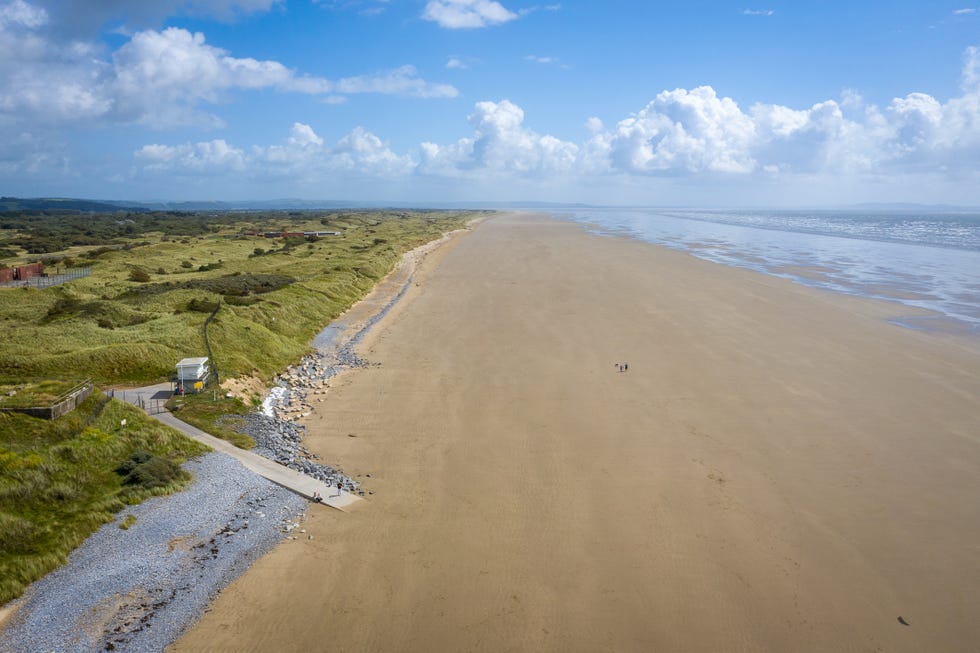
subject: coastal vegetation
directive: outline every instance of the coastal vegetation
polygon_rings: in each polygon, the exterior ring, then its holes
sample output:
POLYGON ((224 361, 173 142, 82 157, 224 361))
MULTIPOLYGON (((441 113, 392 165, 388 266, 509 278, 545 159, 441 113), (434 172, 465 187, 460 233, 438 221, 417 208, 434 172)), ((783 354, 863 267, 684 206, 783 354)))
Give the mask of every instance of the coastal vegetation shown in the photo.
MULTIPOLYGON (((0 286, 0 375, 3 400, 8 407, 38 405, 59 396, 79 378, 91 378, 97 385, 146 384, 170 379, 178 359, 208 355, 220 380, 236 377, 270 378, 306 353, 315 334, 364 295, 391 270, 405 252, 466 224, 473 213, 340 211, 202 214, 171 212, 84 214, 36 210, 0 213, 0 268, 42 262, 48 275, 88 267, 90 274, 51 287, 0 286)), ((143 411, 96 392, 68 414, 50 421, 15 413, 0 413, 0 605, 20 594, 26 585, 63 563, 68 552, 125 506, 180 489, 189 480, 179 463, 207 449, 145 415, 143 411)), ((171 403, 182 419, 246 449, 255 445, 250 437, 235 432, 227 415, 244 413, 255 407, 211 387, 200 395, 183 397, 171 403)), ((122 528, 133 526, 135 519, 126 519, 122 528)))
POLYGON ((0 245, 19 253, 2 261, 12 267, 35 259, 44 262, 50 273, 77 266, 92 268, 92 275, 50 288, 0 288, 0 327, 6 331, 0 351, 0 374, 18 377, 60 378, 86 376, 101 384, 149 382, 168 378, 177 359, 207 355, 203 328, 206 319, 217 309, 207 328, 211 351, 221 377, 248 375, 267 379, 303 354, 317 331, 368 292, 395 264, 402 253, 463 225, 472 214, 452 212, 296 212, 259 214, 132 214, 128 217, 108 216, 20 216, 0 217, 0 245), (263 232, 300 234, 317 231, 338 235, 261 238, 263 232), (48 253, 43 257, 29 253, 41 249, 48 253))
POLYGON ((190 476, 178 467, 185 459, 204 453, 208 448, 149 417, 141 410, 96 392, 75 410, 53 421, 15 413, 0 413, 0 605, 20 595, 27 585, 65 562, 68 553, 117 512, 148 497, 171 493, 186 485, 190 476))

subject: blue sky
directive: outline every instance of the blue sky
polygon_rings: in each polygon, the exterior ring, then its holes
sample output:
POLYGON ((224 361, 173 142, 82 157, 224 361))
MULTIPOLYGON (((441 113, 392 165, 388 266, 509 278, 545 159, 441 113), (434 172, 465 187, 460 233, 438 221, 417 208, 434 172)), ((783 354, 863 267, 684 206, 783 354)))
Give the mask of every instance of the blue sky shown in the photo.
POLYGON ((980 203, 980 1, 837 2, 833 1, 521 2, 514 0, 0 0, 0 194, 149 200, 306 198, 393 202, 520 200, 694 206, 797 206, 859 202, 980 203))

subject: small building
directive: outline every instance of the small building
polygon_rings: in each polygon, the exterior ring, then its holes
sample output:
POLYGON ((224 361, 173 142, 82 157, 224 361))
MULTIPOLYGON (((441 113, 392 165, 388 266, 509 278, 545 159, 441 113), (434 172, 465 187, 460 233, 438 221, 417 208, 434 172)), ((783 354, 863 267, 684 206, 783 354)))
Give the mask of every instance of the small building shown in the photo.
POLYGON ((44 267, 42 263, 33 263, 20 266, 14 268, 14 279, 24 281, 36 276, 42 276, 44 271, 44 267))
POLYGON ((186 358, 177 363, 176 368, 176 394, 184 394, 194 392, 198 392, 202 390, 208 378, 209 372, 208 357, 199 357, 197 358, 186 358))

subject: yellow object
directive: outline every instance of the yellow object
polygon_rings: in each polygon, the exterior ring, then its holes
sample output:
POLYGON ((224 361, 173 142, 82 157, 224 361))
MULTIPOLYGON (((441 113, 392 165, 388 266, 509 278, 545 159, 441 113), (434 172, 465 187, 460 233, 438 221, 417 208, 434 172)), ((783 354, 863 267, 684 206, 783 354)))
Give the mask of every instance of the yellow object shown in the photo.
POLYGON ((196 381, 194 385, 194 389, 197 390, 201 390, 203 387, 203 382, 201 381, 196 381))

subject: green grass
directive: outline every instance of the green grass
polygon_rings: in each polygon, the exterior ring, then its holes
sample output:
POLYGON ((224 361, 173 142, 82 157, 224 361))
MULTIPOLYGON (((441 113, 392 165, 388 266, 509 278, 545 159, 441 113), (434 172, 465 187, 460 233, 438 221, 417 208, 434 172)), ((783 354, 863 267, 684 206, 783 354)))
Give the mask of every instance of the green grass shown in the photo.
MULTIPOLYGON (((93 275, 49 289, 0 288, 0 327, 6 334, 0 347, 0 375, 27 378, 91 377, 97 384, 150 382, 169 378, 178 359, 206 355, 201 326, 208 314, 198 307, 222 305, 208 333, 221 378, 245 375, 269 378, 306 352, 313 335, 362 297, 393 268, 402 253, 465 224, 474 215, 453 212, 343 213, 278 214, 252 224, 237 219, 224 226, 212 224, 212 233, 175 240, 151 233, 133 234, 133 242, 150 242, 136 248, 106 250, 90 261, 93 275), (343 236, 295 242, 241 235, 246 229, 303 231, 339 230, 343 236), (149 281, 139 283, 129 278, 135 267, 149 272, 149 281), (267 251, 255 256, 257 247, 267 251)), ((83 260, 84 250, 70 251, 77 260, 83 260)))
POLYGON ((234 430, 229 420, 221 420, 223 416, 244 414, 250 412, 251 408, 238 399, 225 397, 219 392, 205 390, 199 394, 191 394, 180 397, 172 397, 167 406, 178 418, 210 434, 225 440, 242 449, 252 449, 256 442, 250 437, 234 430))
POLYGON ((42 407, 50 405, 79 385, 79 381, 65 380, 45 380, 32 383, 8 383, 0 382, 0 407, 7 408, 42 407))
MULTIPOLYGON (((452 212, 369 212, 365 211, 216 216, 188 216, 186 233, 170 216, 153 229, 119 236, 112 247, 77 244, 58 253, 92 269, 92 275, 47 289, 0 288, 0 377, 19 387, 28 378, 92 378, 96 384, 145 384, 170 378, 179 359, 206 355, 202 326, 212 306, 220 307, 207 332, 221 379, 246 375, 267 379, 304 355, 317 332, 369 292, 405 252, 466 224, 476 214, 452 212), (308 242, 304 239, 266 239, 244 235, 248 231, 341 231, 342 235, 308 242)), ((21 593, 26 585, 61 564, 70 551, 127 504, 180 488, 187 481, 169 465, 206 449, 122 402, 111 401, 100 410, 103 399, 97 392, 73 412, 50 422, 15 413, 0 413, 0 605, 21 593), (116 471, 136 454, 145 467, 122 474, 116 471)), ((178 414, 184 420, 246 449, 255 443, 218 420, 221 415, 246 413, 245 403, 208 392, 185 398, 178 414)), ((68 390, 53 385, 14 395, 30 403, 68 390)), ((9 246, 0 256, 8 266, 31 261, 31 255, 9 246)), ((16 230, 0 229, 0 247, 19 237, 16 230)), ((64 241, 63 234, 49 234, 51 243, 64 241)))
POLYGON ((124 506, 138 503, 148 497, 177 491, 187 483, 186 474, 166 478, 166 484, 126 482, 127 477, 117 470, 137 452, 141 451, 175 464, 206 451, 206 447, 159 423, 133 407, 95 393, 74 411, 56 420, 43 420, 16 413, 0 413, 0 605, 19 596, 27 585, 63 563, 68 553, 124 506))

